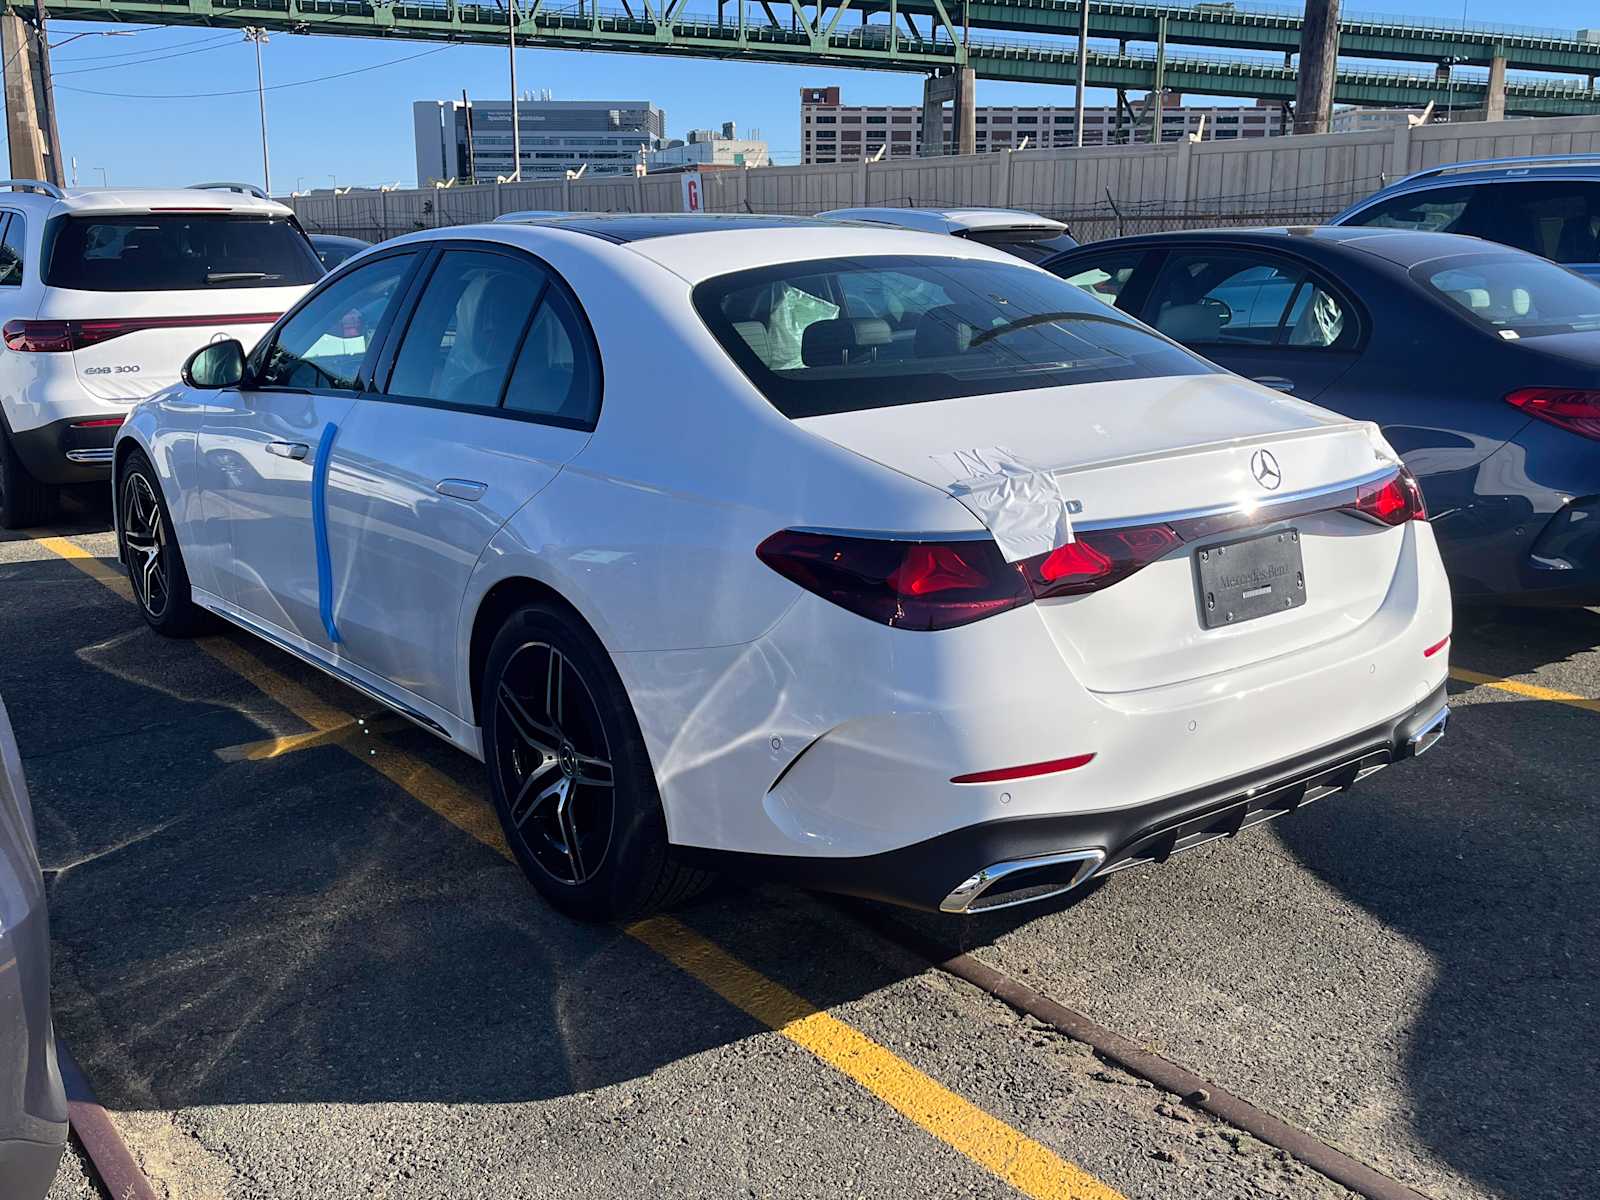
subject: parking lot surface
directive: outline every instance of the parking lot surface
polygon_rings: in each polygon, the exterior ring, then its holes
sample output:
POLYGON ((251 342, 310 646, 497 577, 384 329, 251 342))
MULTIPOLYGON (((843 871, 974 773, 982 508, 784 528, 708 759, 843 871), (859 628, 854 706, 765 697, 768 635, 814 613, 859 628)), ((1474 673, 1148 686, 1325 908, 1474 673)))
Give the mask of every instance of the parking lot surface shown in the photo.
MULTIPOLYGON (((627 929, 577 925, 544 908, 503 853, 477 764, 293 660, 236 632, 185 643, 156 638, 118 589, 104 515, 88 513, 54 530, 0 541, 0 679, 29 773, 52 908, 57 1024, 160 1196, 177 1197, 869 1196, 1340 1197, 1347 1191, 1279 1151, 1218 1122, 891 943, 833 904, 788 888, 727 884, 683 911, 627 929)), ((909 917, 916 926, 1227 1088, 1431 1197, 1585 1197, 1594 1195, 1600 924, 1592 902, 1600 860, 1593 814, 1600 749, 1600 612, 1466 611, 1457 615, 1453 725, 1437 750, 1274 824, 1092 890, 1074 903, 965 920, 909 917)), ((69 1157, 53 1197, 97 1194, 83 1166, 69 1157)))

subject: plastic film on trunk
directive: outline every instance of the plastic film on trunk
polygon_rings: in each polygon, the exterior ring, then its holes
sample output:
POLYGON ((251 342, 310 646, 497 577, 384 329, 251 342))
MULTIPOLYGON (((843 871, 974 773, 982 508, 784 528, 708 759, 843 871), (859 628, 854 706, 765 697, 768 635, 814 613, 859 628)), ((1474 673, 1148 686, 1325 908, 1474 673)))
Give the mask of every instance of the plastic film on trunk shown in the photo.
POLYGON ((999 446, 950 452, 931 456, 936 465, 951 478, 943 487, 982 521, 992 534, 1007 563, 1047 553, 1075 540, 1068 502, 1051 470, 1028 463, 1016 454, 999 446))

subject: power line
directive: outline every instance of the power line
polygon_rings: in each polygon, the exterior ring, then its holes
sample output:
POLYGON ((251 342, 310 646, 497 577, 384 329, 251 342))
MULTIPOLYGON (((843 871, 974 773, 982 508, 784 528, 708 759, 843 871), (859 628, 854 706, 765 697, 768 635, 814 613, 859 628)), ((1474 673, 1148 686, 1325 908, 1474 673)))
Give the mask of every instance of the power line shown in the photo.
MULTIPOLYGON (((58 90, 109 98, 148 100, 190 100, 202 98, 216 98, 255 94, 258 89, 253 88, 191 93, 126 93, 96 90, 62 85, 58 90)), ((272 85, 264 89, 271 91, 300 87, 349 77, 397 65, 456 48, 466 43, 451 43, 414 54, 363 67, 297 81, 272 85)))
POLYGON ((56 78, 79 74, 141 66, 147 63, 153 63, 218 49, 225 43, 232 44, 241 44, 236 31, 230 31, 222 36, 198 43, 189 47, 166 54, 142 57, 133 61, 53 72, 56 78))

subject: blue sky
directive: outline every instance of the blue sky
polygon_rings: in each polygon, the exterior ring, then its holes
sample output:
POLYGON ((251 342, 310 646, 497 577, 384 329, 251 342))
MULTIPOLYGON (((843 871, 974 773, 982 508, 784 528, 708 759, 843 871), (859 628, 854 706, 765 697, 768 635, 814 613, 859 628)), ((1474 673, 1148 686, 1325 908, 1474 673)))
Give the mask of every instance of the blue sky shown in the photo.
MULTIPOLYGON (((59 123, 65 155, 77 158, 79 181, 129 185, 172 184, 219 178, 260 180, 260 156, 253 51, 237 31, 164 27, 124 36, 86 36, 61 44, 75 34, 118 27, 58 20, 51 25, 59 123)), ((410 105, 414 99, 459 96, 463 87, 476 98, 504 98, 507 89, 505 48, 457 46, 440 49, 423 43, 274 34, 264 51, 274 190, 352 183, 414 182, 410 105), (288 87, 278 86, 358 70, 346 77, 288 87)), ((563 99, 646 98, 666 110, 670 135, 735 119, 743 130, 759 128, 780 162, 798 160, 798 92, 802 86, 839 83, 846 102, 913 103, 920 101, 919 75, 532 49, 518 52, 519 87, 548 90, 563 99)), ((1600 24, 1593 0, 1528 0, 1516 5, 1467 0, 1465 12, 1469 21, 1568 28, 1600 24)), ((1071 103, 1071 88, 979 82, 978 103, 1071 103)), ((1409 0, 1409 15, 1462 18, 1458 0, 1409 0)), ((1112 94, 1090 89, 1090 103, 1109 102, 1112 94)), ((1347 3, 1347 11, 1382 11, 1382 0, 1370 7, 1347 3)), ((709 0, 695 0, 690 9, 710 10, 709 0)))

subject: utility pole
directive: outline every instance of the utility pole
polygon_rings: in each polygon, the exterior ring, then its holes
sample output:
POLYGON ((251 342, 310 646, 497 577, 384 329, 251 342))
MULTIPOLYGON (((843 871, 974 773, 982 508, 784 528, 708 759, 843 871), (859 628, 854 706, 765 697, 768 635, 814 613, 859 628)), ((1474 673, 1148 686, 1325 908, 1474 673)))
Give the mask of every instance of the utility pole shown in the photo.
POLYGON ((1089 0, 1079 0, 1080 12, 1080 20, 1077 59, 1077 74, 1075 104, 1075 146, 1081 149, 1085 143, 1084 123, 1085 119, 1085 96, 1089 22, 1089 0))
POLYGON ((1329 129, 1337 68, 1339 0, 1306 0, 1299 52, 1299 70, 1294 108, 1295 118, 1294 133, 1325 133, 1329 129))
POLYGON ((509 73, 511 97, 511 107, 510 112, 512 127, 513 162, 510 179, 520 182, 521 158, 521 149, 515 50, 516 6, 515 0, 507 0, 509 73))
POLYGON ((263 170, 263 190, 270 196, 272 192, 268 143, 268 131, 264 95, 264 79, 262 61, 262 45, 268 41, 268 31, 261 27, 245 27, 243 33, 246 40, 254 44, 258 79, 258 102, 260 123, 263 170))
POLYGON ((4 56, 4 88, 11 177, 43 180, 64 186, 63 167, 59 152, 59 140, 51 96, 47 42, 42 9, 36 4, 32 17, 24 17, 18 8, 7 8, 0 16, 0 51, 4 56))

